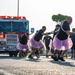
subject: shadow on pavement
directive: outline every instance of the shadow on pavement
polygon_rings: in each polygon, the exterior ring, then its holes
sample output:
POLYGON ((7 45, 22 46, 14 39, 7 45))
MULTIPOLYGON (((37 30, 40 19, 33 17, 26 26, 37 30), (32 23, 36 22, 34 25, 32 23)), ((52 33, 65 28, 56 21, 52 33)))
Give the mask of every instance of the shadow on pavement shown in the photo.
POLYGON ((38 58, 30 59, 28 58, 27 57, 25 58, 25 57, 19 57, 19 56, 15 57, 13 56, 11 57, 7 55, 2 56, 0 55, 0 59, 13 59, 13 60, 20 60, 20 59, 23 59, 24 61, 31 61, 31 62, 40 62, 41 59, 37 59, 38 58), (27 59, 26 58, 27 58, 27 59), (25 60, 24 59, 25 59, 25 60))
POLYGON ((41 59, 36 59, 38 58, 28 59, 30 58, 26 59, 25 60, 25 61, 36 62, 40 62, 41 59))
POLYGON ((13 59, 17 60, 22 59, 20 57, 16 57, 4 56, 0 56, 0 59, 13 59))
POLYGON ((69 62, 63 61, 56 61, 50 60, 50 62, 56 64, 60 65, 67 66, 75 67, 75 63, 74 65, 73 62, 69 62))

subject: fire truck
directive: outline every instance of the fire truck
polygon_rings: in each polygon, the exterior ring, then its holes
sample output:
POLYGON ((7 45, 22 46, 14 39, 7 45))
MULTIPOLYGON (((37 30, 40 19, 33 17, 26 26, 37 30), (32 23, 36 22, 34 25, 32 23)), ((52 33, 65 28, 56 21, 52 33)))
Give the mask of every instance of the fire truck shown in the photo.
POLYGON ((0 16, 0 53, 9 53, 10 56, 17 56, 18 53, 17 44, 19 42, 19 38, 21 34, 28 32, 29 32, 29 22, 26 18, 25 16, 0 16))

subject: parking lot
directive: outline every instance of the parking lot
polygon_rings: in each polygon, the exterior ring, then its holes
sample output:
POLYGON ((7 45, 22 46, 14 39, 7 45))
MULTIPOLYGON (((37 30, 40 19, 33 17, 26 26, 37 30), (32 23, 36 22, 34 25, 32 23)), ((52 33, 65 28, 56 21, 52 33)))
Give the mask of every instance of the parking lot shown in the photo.
POLYGON ((7 54, 0 54, 0 75, 75 75, 75 60, 69 58, 69 57, 64 59, 67 60, 65 62, 59 61, 54 61, 50 58, 52 57, 46 58, 45 56, 41 56, 40 59, 38 59, 35 57, 34 59, 30 59, 26 57, 26 58, 13 57, 9 57, 9 55, 7 54))

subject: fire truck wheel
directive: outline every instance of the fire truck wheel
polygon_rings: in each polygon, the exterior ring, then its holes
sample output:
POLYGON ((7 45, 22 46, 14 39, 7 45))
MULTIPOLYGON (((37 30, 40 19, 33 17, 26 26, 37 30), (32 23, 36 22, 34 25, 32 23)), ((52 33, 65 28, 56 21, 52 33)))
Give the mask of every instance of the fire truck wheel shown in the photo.
POLYGON ((13 54, 9 52, 9 56, 12 57, 13 55, 13 54))
POLYGON ((17 53, 14 53, 14 57, 17 57, 17 53))

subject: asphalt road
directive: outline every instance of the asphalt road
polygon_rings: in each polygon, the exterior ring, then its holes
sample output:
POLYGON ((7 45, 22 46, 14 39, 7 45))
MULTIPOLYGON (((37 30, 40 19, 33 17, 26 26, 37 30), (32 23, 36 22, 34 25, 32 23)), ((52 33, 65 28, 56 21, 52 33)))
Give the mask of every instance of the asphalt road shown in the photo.
POLYGON ((10 57, 6 54, 2 55, 1 53, 0 55, 0 75, 75 75, 75 58, 74 60, 69 58, 65 58, 66 61, 65 62, 59 61, 53 61, 50 57, 48 58, 44 57, 46 56, 41 56, 40 59, 37 59, 35 56, 35 59, 24 58, 14 57, 10 57))

